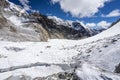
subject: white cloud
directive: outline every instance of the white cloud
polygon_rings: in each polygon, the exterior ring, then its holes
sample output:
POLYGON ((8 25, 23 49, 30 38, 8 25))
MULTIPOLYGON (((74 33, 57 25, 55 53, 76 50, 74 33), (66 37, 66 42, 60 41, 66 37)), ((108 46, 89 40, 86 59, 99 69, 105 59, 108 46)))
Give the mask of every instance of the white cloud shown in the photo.
POLYGON ((108 28, 111 24, 111 23, 104 21, 100 21, 102 22, 97 23, 97 27, 108 28))
POLYGON ((95 27, 97 25, 94 23, 88 23, 87 22, 86 27, 95 27))
POLYGON ((54 19, 58 22, 63 22, 63 20, 62 19, 57 17, 58 16, 48 16, 49 19, 54 19))
POLYGON ((23 6, 25 10, 30 10, 31 6, 27 5, 29 4, 29 0, 19 0, 20 2, 23 6))
POLYGON ((107 15, 102 15, 102 17, 115 17, 120 16, 120 10, 119 9, 115 9, 117 10, 114 10, 107 15))
POLYGON ((54 4, 60 1, 61 0, 51 0, 53 4, 54 4))
POLYGON ((86 23, 86 27, 90 27, 90 28, 94 27, 99 28, 107 28, 112 24, 106 21, 101 21, 97 23, 86 23))
POLYGON ((62 10, 65 10, 63 11, 67 13, 68 11, 72 16, 77 17, 90 17, 95 15, 95 13, 96 13, 100 10, 98 9, 104 7, 105 2, 108 2, 112 0, 94 0, 90 1, 86 0, 51 0, 54 4, 57 3, 59 3, 61 7, 62 10))

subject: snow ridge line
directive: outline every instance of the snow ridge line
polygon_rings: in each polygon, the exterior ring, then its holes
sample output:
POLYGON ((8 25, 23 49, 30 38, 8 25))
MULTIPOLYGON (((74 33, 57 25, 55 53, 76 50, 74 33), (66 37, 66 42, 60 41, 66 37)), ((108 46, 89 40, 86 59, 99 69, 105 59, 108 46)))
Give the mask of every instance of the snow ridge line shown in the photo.
POLYGON ((78 63, 64 64, 56 64, 52 63, 54 64, 50 63, 52 64, 47 63, 43 63, 37 62, 38 63, 33 63, 19 66, 13 66, 8 68, 4 68, 0 69, 0 73, 2 73, 12 71, 19 69, 28 68, 40 66, 44 66, 49 67, 47 66, 55 65, 60 67, 64 70, 69 70, 75 68, 77 66, 78 68, 79 64, 78 63))

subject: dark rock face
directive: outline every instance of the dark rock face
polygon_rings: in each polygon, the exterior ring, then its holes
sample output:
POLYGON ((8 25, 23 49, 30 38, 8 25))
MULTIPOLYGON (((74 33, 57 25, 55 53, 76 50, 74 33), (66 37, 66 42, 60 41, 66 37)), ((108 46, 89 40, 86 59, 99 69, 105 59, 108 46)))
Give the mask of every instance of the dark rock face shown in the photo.
POLYGON ((114 80, 110 78, 103 75, 99 76, 104 80, 114 80))
POLYGON ((59 38, 74 39, 80 39, 84 37, 87 37, 91 36, 90 32, 86 29, 79 23, 76 22, 72 24, 76 27, 75 28, 71 28, 68 26, 61 25, 57 25, 52 19, 49 19, 45 16, 37 13, 33 13, 32 15, 34 19, 35 17, 35 21, 41 24, 42 24, 43 27, 48 31, 50 38, 59 38), (74 29, 77 28, 79 29, 74 29))
POLYGON ((4 25, 4 27, 8 26, 7 23, 6 17, 5 19, 1 12, 0 10, 0 29, 4 28, 3 27, 4 25))
POLYGON ((70 73, 64 72, 65 73, 60 73, 48 76, 49 77, 37 77, 33 79, 29 76, 24 75, 16 76, 11 76, 4 80, 83 80, 81 79, 74 73, 70 73))
POLYGON ((60 73, 48 76, 49 77, 45 77, 41 78, 43 77, 38 77, 32 80, 83 80, 79 78, 76 74, 77 73, 69 72, 62 72, 64 73, 60 73))
POLYGON ((9 3, 7 2, 5 1, 7 0, 0 0, 0 7, 8 7, 9 3))
POLYGON ((120 73, 120 63, 116 66, 115 71, 115 73, 120 73))
MULTIPOLYGON (((70 27, 68 24, 68 26, 63 24, 59 25, 56 23, 51 19, 50 19, 46 16, 39 13, 31 13, 31 14, 24 12, 26 13, 21 13, 25 15, 19 15, 21 12, 13 8, 12 9, 10 8, 9 7, 10 3, 5 0, 1 0, 0 3, 0 29, 2 29, 2 28, 7 26, 10 30, 10 32, 12 32, 11 38, 12 37, 13 38, 12 41, 14 41, 14 36, 15 34, 15 38, 17 41, 21 41, 20 36, 21 38, 21 35, 17 36, 16 33, 16 32, 20 32, 16 29, 16 25, 3 16, 3 14, 5 14, 11 16, 15 16, 19 18, 25 18, 29 20, 27 21, 25 21, 21 23, 23 27, 27 25, 28 25, 27 27, 31 26, 35 29, 34 32, 37 35, 39 35, 40 39, 39 39, 36 37, 32 35, 27 36, 27 33, 26 36, 23 37, 27 39, 23 39, 22 41, 47 41, 49 39, 74 39, 72 40, 80 39, 92 36, 91 32, 93 31, 89 30, 83 26, 79 23, 77 22, 73 22, 72 25, 73 26, 75 27, 70 27), (7 6, 9 10, 10 9, 10 11, 4 11, 4 7, 5 9, 7 6), (30 36, 37 38, 37 40, 32 38, 32 40, 30 36)), ((18 8, 20 8, 19 5, 18 8)))
POLYGON ((76 30, 80 30, 81 33, 84 33, 86 30, 81 24, 77 22, 73 22, 72 24, 76 30))
POLYGON ((60 74, 59 73, 58 78, 66 80, 67 79, 68 80, 72 80, 70 79, 75 80, 80 80, 78 76, 74 73, 69 73, 65 72, 64 74, 60 74))
POLYGON ((5 8, 9 6, 9 4, 10 3, 6 2, 6 0, 0 0, 0 28, 1 30, 3 25, 6 26, 7 26, 7 21, 2 14, 3 7, 4 8, 5 8))

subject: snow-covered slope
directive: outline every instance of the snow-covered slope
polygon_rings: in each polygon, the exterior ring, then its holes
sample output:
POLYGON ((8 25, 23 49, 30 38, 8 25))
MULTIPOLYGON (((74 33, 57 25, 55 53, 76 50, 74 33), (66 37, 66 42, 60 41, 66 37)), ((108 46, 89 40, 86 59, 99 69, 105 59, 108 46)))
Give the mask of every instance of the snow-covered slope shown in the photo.
POLYGON ((0 40, 7 41, 47 41, 47 31, 43 28, 41 24, 34 23, 30 22, 32 23, 23 23, 29 21, 30 19, 28 18, 29 14, 21 7, 12 3, 7 0, 2 0, 1 2, 0 0, 0 4, 5 4, 6 2, 6 6, 4 6, 0 5, 0 40))
POLYGON ((85 80, 119 80, 120 79, 120 75, 115 74, 108 72, 102 70, 98 68, 85 63, 85 65, 84 63, 81 70, 81 68, 76 70, 76 73, 80 79, 85 80))
POLYGON ((107 30, 103 32, 98 35, 94 36, 98 39, 108 37, 113 36, 119 34, 120 34, 120 20, 118 23, 107 30))
MULTIPOLYGON (((117 69, 116 69, 119 63, 120 65, 120 21, 118 21, 115 25, 99 34, 92 37, 80 40, 71 40, 61 39, 63 40, 57 39, 51 39, 47 42, 31 42, 34 41, 40 41, 40 39, 49 38, 48 33, 45 29, 44 30, 42 23, 41 25, 37 23, 24 23, 30 21, 30 17, 27 13, 21 14, 18 13, 24 12, 21 8, 9 2, 10 6, 4 9, 4 15, 1 11, 0 13, 0 19, 1 21, 5 21, 6 25, 2 26, 0 30, 0 80, 62 80, 68 80, 69 77, 72 80, 76 80, 74 79, 81 80, 120 80, 120 75, 119 73, 115 73, 117 69), (11 41, 29 41, 27 42, 9 42, 11 41)), ((53 25, 51 21, 49 21, 46 17, 39 15, 35 14, 33 15, 36 15, 37 19, 48 25, 53 25), (38 17, 42 17, 42 20, 38 19, 38 17), (48 23, 45 22, 50 22, 48 23)), ((70 25, 59 19, 57 25, 61 25, 61 23, 65 25, 70 25)), ((73 24, 69 22, 70 24, 75 25, 77 30, 79 25, 81 24, 76 23, 73 24)), ((59 26, 53 26, 56 28, 59 30, 59 26)), ((58 36, 57 32, 55 36, 58 36)), ((57 30, 54 29, 56 33, 57 30)), ((5 24, 4 22, 2 23, 5 24)), ((66 30, 68 29, 67 27, 66 30)))
POLYGON ((86 38, 92 36, 93 36, 94 32, 91 30, 81 25, 81 23, 75 22, 70 23, 70 21, 66 22, 63 22, 65 21, 59 19, 59 22, 52 19, 50 19, 46 16, 36 12, 32 13, 27 13, 27 11, 25 11, 25 9, 20 6, 13 3, 7 0, 2 0, 1 2, 0 0, 0 4, 6 4, 4 5, 0 5, 0 39, 6 41, 39 41, 47 41, 49 39, 81 39, 86 38), (63 25, 60 25, 61 24, 63 25))
POLYGON ((120 22, 118 22, 118 23, 109 29, 97 35, 86 39, 74 41, 75 40, 61 40, 57 39, 53 40, 49 40, 48 42, 12 42, 0 41, 0 79, 3 80, 7 78, 9 78, 6 80, 14 80, 18 78, 19 80, 20 76, 21 75, 27 76, 30 78, 27 80, 30 80, 37 77, 45 77, 50 75, 60 73, 58 72, 70 71, 74 69, 75 73, 83 80, 118 80, 120 79, 120 75, 114 73, 116 67, 120 62, 120 48, 119 50, 120 44, 120 22))

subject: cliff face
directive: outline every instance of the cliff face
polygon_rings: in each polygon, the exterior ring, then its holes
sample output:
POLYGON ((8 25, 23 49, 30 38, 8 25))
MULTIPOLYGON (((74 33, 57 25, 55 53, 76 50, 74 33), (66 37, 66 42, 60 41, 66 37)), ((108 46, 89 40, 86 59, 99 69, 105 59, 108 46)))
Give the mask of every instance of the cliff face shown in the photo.
POLYGON ((74 22, 71 24, 75 27, 73 28, 69 26, 71 25, 63 25, 65 24, 58 25, 58 24, 53 21, 55 20, 50 19, 43 15, 37 13, 33 13, 32 15, 35 21, 36 22, 40 24, 42 24, 42 25, 45 29, 46 30, 48 31, 50 38, 54 38, 52 39, 56 38, 60 38, 71 39, 80 39, 86 37, 92 36, 91 32, 89 31, 91 30, 89 30, 83 26, 78 22, 74 22), (78 29, 75 28, 78 27, 78 29))
POLYGON ((9 5, 9 3, 5 0, 0 0, 0 7, 8 7, 9 5))
POLYGON ((8 26, 7 21, 8 20, 4 17, 2 12, 4 8, 8 7, 9 5, 9 3, 4 0, 0 0, 0 29, 4 28, 3 27, 4 25, 4 27, 8 26))
POLYGON ((4 28, 3 27, 3 25, 6 26, 7 21, 0 12, 0 29, 4 28))
POLYGON ((62 24, 58 25, 53 19, 50 19, 46 16, 42 15, 39 13, 34 13, 30 14, 28 13, 22 8, 21 7, 14 4, 10 2, 5 0, 1 0, 0 3, 0 30, 1 40, 18 41, 47 41, 49 39, 80 39, 88 37, 93 35, 91 30, 83 26, 78 22, 73 22, 70 26, 69 24, 67 25, 62 24), (70 27, 71 25, 75 27, 70 27))

